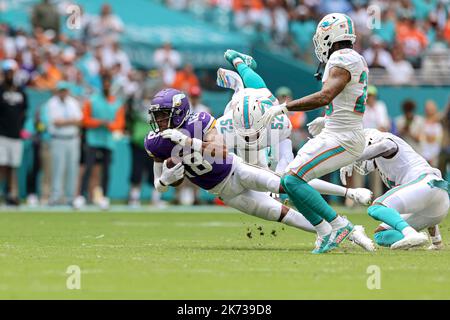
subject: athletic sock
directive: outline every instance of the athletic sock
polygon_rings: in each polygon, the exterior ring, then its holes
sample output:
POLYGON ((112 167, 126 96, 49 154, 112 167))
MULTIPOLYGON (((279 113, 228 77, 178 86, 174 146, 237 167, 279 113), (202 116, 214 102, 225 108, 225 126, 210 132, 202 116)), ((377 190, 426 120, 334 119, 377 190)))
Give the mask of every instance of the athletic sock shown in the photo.
POLYGON ((402 229, 404 230, 401 231, 404 237, 405 235, 405 238, 408 234, 417 233, 417 231, 411 227, 409 226, 406 227, 402 229))
POLYGON ((316 231, 319 236, 323 238, 325 236, 331 233, 332 232, 332 228, 330 224, 327 221, 323 220, 320 223, 314 226, 316 231))
POLYGON ((374 234, 374 239, 377 244, 378 245, 382 246, 389 247, 394 243, 398 241, 403 239, 404 237, 402 233, 396 230, 383 230, 385 231, 381 231, 374 234))
POLYGON ((348 221, 342 217, 338 215, 334 220, 330 222, 330 224, 332 228, 333 231, 337 230, 344 227, 348 224, 348 221))
POLYGON ((293 209, 290 209, 281 221, 284 224, 298 228, 308 232, 316 232, 316 228, 301 214, 293 209))
MULTIPOLYGON (((253 89, 267 88, 267 87, 262 77, 244 63, 240 63, 236 68, 243 81, 245 88, 255 88, 253 89)), ((234 59, 237 60, 238 58, 234 59)), ((234 60, 233 63, 234 65, 234 60)))
POLYGON ((409 225, 400 215, 395 209, 386 207, 381 205, 373 205, 368 208, 368 212, 369 216, 370 216, 376 220, 384 222, 392 228, 400 232, 407 227, 409 227, 409 225))
POLYGON ((337 216, 336 212, 331 208, 317 191, 300 178, 289 175, 287 175, 282 178, 281 182, 284 189, 298 210, 315 226, 319 224, 324 219, 328 222, 333 221, 337 216))

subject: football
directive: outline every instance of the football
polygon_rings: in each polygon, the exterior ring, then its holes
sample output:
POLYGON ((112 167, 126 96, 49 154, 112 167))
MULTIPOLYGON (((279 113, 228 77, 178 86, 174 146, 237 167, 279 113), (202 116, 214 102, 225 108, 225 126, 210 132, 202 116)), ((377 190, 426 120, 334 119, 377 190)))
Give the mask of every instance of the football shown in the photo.
MULTIPOLYGON (((168 158, 166 164, 168 168, 172 168, 177 164, 183 160, 177 158, 171 157, 172 158, 168 158)), ((184 176, 183 178, 171 184, 170 185, 170 186, 175 187, 177 187, 183 183, 184 179, 184 176)))

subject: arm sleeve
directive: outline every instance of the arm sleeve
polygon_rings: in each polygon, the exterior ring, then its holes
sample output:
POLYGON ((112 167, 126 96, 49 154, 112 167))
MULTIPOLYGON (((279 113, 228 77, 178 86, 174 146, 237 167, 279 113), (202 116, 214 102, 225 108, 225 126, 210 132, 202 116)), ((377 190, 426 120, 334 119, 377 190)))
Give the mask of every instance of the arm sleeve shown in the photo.
POLYGON ((276 168, 276 172, 279 173, 284 173, 285 170, 289 163, 293 161, 294 157, 292 150, 293 150, 292 145, 292 141, 289 139, 283 139, 279 144, 279 150, 280 158, 277 164, 276 168))
POLYGON ((383 140, 377 143, 367 146, 364 150, 363 154, 359 157, 358 161, 361 161, 373 159, 382 156, 390 156, 395 153, 398 149, 397 145, 393 140, 389 139, 383 139, 383 140))
POLYGON ((91 103, 88 101, 87 100, 83 108, 83 120, 82 122, 84 127, 89 128, 96 128, 100 126, 101 125, 101 121, 92 117, 91 103))

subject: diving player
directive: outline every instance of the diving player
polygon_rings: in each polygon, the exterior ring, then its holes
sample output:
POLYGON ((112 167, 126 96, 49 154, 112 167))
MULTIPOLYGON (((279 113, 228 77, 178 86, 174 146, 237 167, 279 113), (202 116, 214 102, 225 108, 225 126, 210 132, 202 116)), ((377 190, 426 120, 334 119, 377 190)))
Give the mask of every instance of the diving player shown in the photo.
MULTIPOLYGON (((218 133, 215 127, 215 119, 209 114, 204 112, 196 113, 191 113, 187 97, 180 91, 173 89, 165 89, 156 94, 149 109, 152 127, 144 142, 147 153, 155 159, 155 188, 160 192, 165 192, 168 186, 185 176, 193 183, 213 194, 218 195, 226 204, 243 212, 264 219, 272 221, 278 221, 307 231, 314 232, 313 226, 298 212, 283 205, 268 195, 266 192, 281 193, 280 178, 272 172, 246 164, 238 157, 228 152, 222 136, 218 133), (179 158, 181 162, 171 168, 167 167, 166 163, 167 158, 179 158)), ((365 241, 370 240, 366 237, 365 241)))
POLYGON ((376 169, 385 184, 391 189, 380 197, 374 200, 373 204, 368 209, 368 214, 375 219, 383 222, 375 231, 375 242, 381 246, 386 246, 392 249, 405 249, 426 244, 428 240, 426 235, 417 231, 428 228, 432 241, 431 249, 439 249, 442 245, 442 239, 437 225, 448 215, 449 205, 449 183, 443 180, 440 170, 431 167, 423 157, 418 154, 402 139, 390 133, 384 133, 374 129, 364 129, 367 147, 355 163, 341 169, 341 183, 346 184, 346 176, 351 176, 354 167, 360 173, 365 175, 376 169))
POLYGON ((282 177, 282 186, 297 208, 314 226, 321 239, 312 253, 321 253, 329 251, 339 246, 350 234, 355 227, 345 218, 338 215, 314 189, 306 182, 332 172, 354 162, 363 152, 365 143, 362 125, 362 116, 365 110, 368 76, 368 69, 367 64, 362 56, 352 49, 356 38, 353 21, 346 15, 338 13, 327 14, 319 23, 313 38, 316 55, 321 64, 325 64, 321 90, 305 97, 267 109, 261 121, 267 126, 274 117, 289 111, 305 111, 312 110, 326 106, 326 119, 325 126, 320 134, 306 143, 299 151, 296 157, 288 166, 288 172, 282 177))

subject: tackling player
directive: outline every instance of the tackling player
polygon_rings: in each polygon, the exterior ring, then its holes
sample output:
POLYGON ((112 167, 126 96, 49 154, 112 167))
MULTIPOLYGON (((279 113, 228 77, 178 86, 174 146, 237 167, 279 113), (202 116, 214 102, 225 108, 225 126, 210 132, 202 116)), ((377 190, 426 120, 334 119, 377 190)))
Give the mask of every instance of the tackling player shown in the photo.
POLYGON ((437 225, 448 215, 449 205, 449 183, 443 180, 440 170, 431 167, 423 157, 418 154, 402 139, 390 133, 384 133, 374 129, 364 129, 367 145, 363 153, 355 163, 341 169, 341 179, 344 185, 346 181, 346 176, 351 176, 354 167, 361 174, 365 175, 377 169, 383 181, 390 190, 380 197, 374 200, 373 204, 368 209, 368 214, 375 219, 383 222, 375 231, 375 242, 381 246, 386 246, 392 249, 407 249, 427 243, 429 238, 424 234, 416 231, 428 228, 432 241, 431 249, 439 249, 442 245, 442 239, 437 225))
MULTIPOLYGON (((266 109, 279 102, 267 87, 263 79, 252 68, 257 64, 252 57, 233 50, 227 50, 224 57, 232 64, 239 73, 230 70, 219 68, 217 74, 217 84, 222 87, 229 88, 235 91, 231 100, 227 105, 223 116, 217 119, 217 129, 224 137, 229 150, 233 151, 247 163, 269 169, 280 175, 284 173, 287 166, 294 158, 292 150, 292 142, 290 138, 292 126, 289 119, 286 115, 281 115, 274 118, 268 127, 260 127, 260 121, 266 109)), ((313 179, 308 183, 322 194, 347 197, 362 205, 369 205, 372 198, 372 191, 362 188, 352 189, 333 184, 317 179, 313 179)))
POLYGON ((315 93, 296 100, 273 107, 267 110, 261 120, 265 125, 269 124, 274 117, 289 111, 305 111, 312 110, 326 106, 326 117, 325 126, 320 134, 306 143, 299 151, 295 159, 288 165, 289 173, 285 174, 282 180, 282 186, 295 205, 314 226, 322 240, 312 253, 321 253, 329 251, 335 248, 350 235, 354 228, 348 220, 338 215, 314 189, 306 182, 332 172, 354 162, 363 152, 365 143, 362 125, 362 116, 365 110, 368 75, 368 69, 367 64, 362 56, 352 49, 356 38, 353 21, 346 15, 337 13, 327 14, 319 23, 313 38, 316 55, 322 65, 325 64, 321 90, 315 93))

